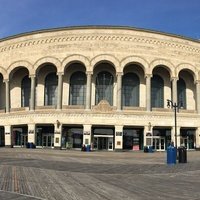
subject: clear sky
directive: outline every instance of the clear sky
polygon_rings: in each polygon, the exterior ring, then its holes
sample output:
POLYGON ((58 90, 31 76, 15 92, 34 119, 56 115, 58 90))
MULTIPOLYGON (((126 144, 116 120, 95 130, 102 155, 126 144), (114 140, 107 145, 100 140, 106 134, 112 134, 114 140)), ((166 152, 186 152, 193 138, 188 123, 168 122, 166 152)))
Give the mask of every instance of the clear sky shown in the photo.
POLYGON ((128 26, 148 29, 171 33, 193 38, 196 39, 200 39, 200 0, 0 0, 0 39, 8 36, 30 31, 51 28, 73 26, 96 25, 107 25, 128 26))

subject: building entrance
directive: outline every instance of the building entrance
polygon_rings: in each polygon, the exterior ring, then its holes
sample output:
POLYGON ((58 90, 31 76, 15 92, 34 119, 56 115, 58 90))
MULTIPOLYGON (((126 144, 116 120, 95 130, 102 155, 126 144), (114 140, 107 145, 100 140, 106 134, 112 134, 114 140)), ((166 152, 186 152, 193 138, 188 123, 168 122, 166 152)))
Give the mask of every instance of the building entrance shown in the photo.
POLYGON ((13 127, 12 130, 12 134, 13 146, 26 147, 28 140, 28 130, 27 126, 22 126, 24 127, 13 127))
POLYGON ((153 150, 158 151, 165 151, 167 148, 171 143, 171 129, 160 128, 158 127, 159 128, 154 128, 153 130, 153 134, 151 133, 147 133, 146 136, 146 145, 148 146, 152 146, 153 150))
POLYGON ((93 127, 92 132, 92 137, 93 149, 96 150, 103 150, 112 151, 114 148, 114 128, 100 127, 93 127))
POLYGON ((154 135, 153 140, 153 149, 157 151, 164 151, 165 149, 165 138, 163 137, 155 137, 154 135))
POLYGON ((36 131, 36 146, 51 148, 54 147, 54 126, 52 125, 47 126, 43 125, 44 126, 40 125, 42 126, 37 126, 36 131))
POLYGON ((54 136, 51 134, 44 134, 42 140, 43 145, 41 146, 46 147, 53 147, 54 145, 54 136))
POLYGON ((5 138, 4 127, 0 127, 0 146, 5 146, 5 138))
POLYGON ((95 136, 93 142, 93 148, 97 150, 108 150, 112 151, 113 149, 113 137, 101 137, 95 136))
POLYGON ((196 140, 195 135, 196 134, 195 129, 180 129, 180 133, 181 137, 180 140, 180 144, 181 146, 185 146, 188 149, 193 149, 195 148, 195 144, 196 140))

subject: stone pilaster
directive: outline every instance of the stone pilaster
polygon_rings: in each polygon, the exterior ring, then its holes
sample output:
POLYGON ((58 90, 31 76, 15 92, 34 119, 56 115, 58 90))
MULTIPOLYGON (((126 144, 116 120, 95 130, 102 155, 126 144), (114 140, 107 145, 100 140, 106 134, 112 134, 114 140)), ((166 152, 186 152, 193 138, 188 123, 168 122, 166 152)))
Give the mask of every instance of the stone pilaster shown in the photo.
POLYGON ((92 136, 91 129, 92 125, 83 125, 83 144, 86 145, 91 145, 92 147, 92 141, 91 140, 92 136))
POLYGON ((58 110, 62 109, 62 97, 63 83, 63 78, 62 80, 63 76, 63 73, 59 73, 57 74, 58 76, 58 89, 57 93, 58 91, 57 102, 57 108, 58 110))
POLYGON ((195 145, 196 149, 200 150, 200 128, 199 126, 196 130, 195 138, 196 140, 195 141, 195 145))
POLYGON ((91 107, 91 84, 92 72, 87 72, 87 80, 86 95, 86 108, 88 111, 91 107))
POLYGON ((54 149, 61 149, 61 145, 62 133, 62 125, 60 121, 58 119, 54 125, 54 149))
POLYGON ((180 128, 178 125, 176 128, 176 136, 175 133, 175 126, 173 126, 171 134, 171 139, 174 144, 174 146, 177 146, 177 149, 180 145, 180 137, 181 139, 180 132, 180 128))
POLYGON ((196 109, 198 114, 200 114, 200 81, 196 81, 196 109))
POLYGON ((6 90, 5 88, 6 95, 5 93, 6 99, 5 97, 6 103, 6 113, 9 113, 10 111, 10 86, 9 81, 7 78, 5 81, 4 79, 5 85, 6 90))
POLYGON ((177 126, 177 148, 180 147, 181 143, 180 145, 180 139, 181 137, 180 132, 180 128, 181 127, 177 126))
POLYGON ((146 79, 146 109, 147 111, 151 111, 151 80, 152 74, 147 74, 145 75, 146 79))
POLYGON ((177 82, 178 78, 176 77, 174 77, 170 80, 172 80, 172 99, 173 103, 177 103, 177 82))
POLYGON ((12 126, 8 125, 4 127, 5 133, 5 147, 12 147, 12 138, 11 127, 12 126))
POLYGON ((34 143, 35 145, 36 140, 35 125, 36 124, 28 124, 28 142, 30 143, 34 143))
POLYGON ((122 108, 121 107, 121 103, 122 89, 122 73, 118 73, 117 76, 117 109, 119 112, 122 108))
POLYGON ((123 126, 115 126, 115 141, 114 139, 115 143, 115 150, 122 150, 123 148, 123 126))
POLYGON ((146 145, 150 146, 151 145, 152 147, 153 130, 152 131, 153 128, 150 122, 148 124, 144 126, 143 138, 144 142, 143 140, 143 146, 148 146, 146 145), (148 140, 147 138, 148 136, 148 140))
POLYGON ((31 78, 31 91, 30 106, 30 111, 34 111, 35 109, 35 75, 30 76, 31 78))

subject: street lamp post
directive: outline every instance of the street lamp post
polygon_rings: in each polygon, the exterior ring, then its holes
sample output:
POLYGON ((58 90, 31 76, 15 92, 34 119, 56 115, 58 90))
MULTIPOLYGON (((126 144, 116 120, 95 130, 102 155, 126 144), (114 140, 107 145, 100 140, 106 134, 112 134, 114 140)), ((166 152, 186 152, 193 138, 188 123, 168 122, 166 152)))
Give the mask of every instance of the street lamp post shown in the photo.
POLYGON ((173 110, 174 108, 174 113, 175 127, 175 147, 177 150, 177 111, 180 110, 178 109, 182 107, 182 102, 177 102, 179 103, 174 102, 171 100, 167 99, 167 107, 170 108, 170 106, 173 110))

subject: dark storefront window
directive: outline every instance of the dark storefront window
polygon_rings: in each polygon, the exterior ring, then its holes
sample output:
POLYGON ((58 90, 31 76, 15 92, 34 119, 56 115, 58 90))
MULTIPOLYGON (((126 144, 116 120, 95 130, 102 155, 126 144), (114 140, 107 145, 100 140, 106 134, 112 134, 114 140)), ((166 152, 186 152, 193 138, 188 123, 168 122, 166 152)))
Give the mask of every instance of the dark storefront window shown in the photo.
POLYGON ((4 128, 2 128, 4 127, 0 128, 0 146, 5 146, 5 139, 4 128))
POLYGON ((123 132, 123 149, 132 150, 139 150, 143 149, 143 129, 124 129, 123 132))
POLYGON ((83 143, 83 128, 70 127, 66 128, 64 126, 63 130, 62 141, 62 147, 65 148, 81 148, 83 143))

